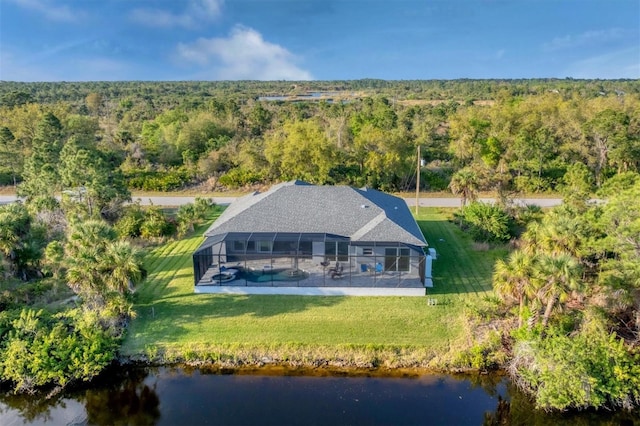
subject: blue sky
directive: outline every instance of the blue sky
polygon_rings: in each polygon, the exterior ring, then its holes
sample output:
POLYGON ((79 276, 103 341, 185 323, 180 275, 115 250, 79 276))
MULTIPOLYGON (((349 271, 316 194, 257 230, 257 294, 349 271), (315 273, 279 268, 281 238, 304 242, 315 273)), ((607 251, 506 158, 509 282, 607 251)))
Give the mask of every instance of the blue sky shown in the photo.
POLYGON ((640 78, 640 0, 283 0, 0 0, 0 80, 13 81, 170 80, 328 80, 368 78, 393 79, 521 78, 640 78))

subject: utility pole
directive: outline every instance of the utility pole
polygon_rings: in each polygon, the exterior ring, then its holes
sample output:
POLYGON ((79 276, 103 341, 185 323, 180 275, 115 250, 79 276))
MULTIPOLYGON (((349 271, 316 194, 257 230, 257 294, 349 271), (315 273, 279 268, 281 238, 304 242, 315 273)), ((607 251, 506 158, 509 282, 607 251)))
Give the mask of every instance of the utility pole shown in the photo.
POLYGON ((415 211, 416 217, 417 217, 419 209, 419 197, 420 183, 421 161, 420 145, 418 145, 417 148, 417 173, 416 194, 416 206, 415 211))

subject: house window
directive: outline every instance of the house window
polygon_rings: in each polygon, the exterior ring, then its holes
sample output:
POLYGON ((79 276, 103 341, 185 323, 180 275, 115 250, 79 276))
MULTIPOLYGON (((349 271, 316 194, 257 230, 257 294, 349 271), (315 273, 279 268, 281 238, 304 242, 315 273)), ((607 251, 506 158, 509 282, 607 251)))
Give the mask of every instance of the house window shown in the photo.
POLYGON ((385 271, 395 271, 406 272, 410 271, 410 250, 407 248, 385 248, 385 263, 384 267, 385 271))
POLYGON ((398 271, 401 271, 406 272, 410 271, 410 250, 406 248, 399 248, 398 251, 398 271))
POLYGON ((258 241, 258 250, 256 251, 263 253, 267 252, 271 252, 272 245, 272 241, 264 240, 260 240, 262 241, 258 241))
POLYGON ((346 242, 325 242, 325 256, 326 260, 333 261, 338 261, 345 262, 349 260, 348 253, 349 243, 345 241, 346 242))
POLYGON ((363 248, 363 256, 373 256, 373 248, 363 248))
POLYGON ((233 250, 236 251, 243 251, 245 250, 245 246, 244 241, 240 241, 236 240, 233 244, 233 250))

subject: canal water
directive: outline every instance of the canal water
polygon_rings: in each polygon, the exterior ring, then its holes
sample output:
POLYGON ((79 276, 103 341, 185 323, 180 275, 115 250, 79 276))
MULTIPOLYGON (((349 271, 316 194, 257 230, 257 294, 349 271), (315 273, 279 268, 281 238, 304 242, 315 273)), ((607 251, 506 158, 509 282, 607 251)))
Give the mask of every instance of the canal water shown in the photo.
POLYGON ((494 375, 467 376, 435 375, 392 377, 351 376, 303 375, 295 372, 265 371, 249 374, 179 368, 118 368, 110 371, 89 387, 51 396, 18 396, 6 391, 0 394, 0 426, 33 425, 333 425, 499 425, 596 424, 627 425, 640 424, 640 415, 621 412, 585 412, 568 415, 549 415, 535 410, 525 396, 513 389, 506 377, 494 375))

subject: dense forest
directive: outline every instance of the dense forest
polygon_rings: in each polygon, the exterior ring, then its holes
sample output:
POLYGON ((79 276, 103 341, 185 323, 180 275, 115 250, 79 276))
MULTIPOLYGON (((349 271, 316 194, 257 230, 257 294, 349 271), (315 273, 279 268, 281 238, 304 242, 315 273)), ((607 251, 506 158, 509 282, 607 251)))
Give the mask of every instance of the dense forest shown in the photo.
POLYGON ((333 82, 192 82, 0 83, 0 184, 11 185, 25 181, 19 190, 25 197, 82 187, 89 193, 92 189, 89 181, 99 176, 111 185, 144 190, 177 190, 200 185, 204 190, 222 190, 297 178, 316 183, 366 185, 392 192, 415 188, 416 147, 422 147, 421 190, 444 190, 468 181, 480 190, 504 192, 556 192, 568 167, 577 162, 587 165, 596 188, 618 172, 637 170, 640 163, 640 100, 640 82, 633 80, 477 80, 388 82, 376 80, 333 82), (88 155, 83 177, 69 170, 78 155, 88 155), (28 182, 35 173, 41 177, 46 168, 48 181, 39 188, 28 182), (264 100, 266 95, 294 96, 296 101, 264 100))
POLYGON ((464 201, 455 221, 479 243, 509 245, 512 254, 496 263, 493 282, 496 297, 482 321, 501 323, 501 334, 461 355, 460 365, 488 368, 496 357, 519 386, 532 394, 540 408, 635 407, 640 403, 639 358, 640 292, 640 80, 565 80, 517 80, 274 82, 186 82, 0 83, 0 184, 14 188, 26 201, 0 207, 0 376, 22 391, 91 378, 115 357, 119 340, 131 316, 132 289, 145 276, 140 249, 169 237, 183 235, 206 216, 210 203, 199 199, 168 217, 159 208, 125 204, 132 190, 176 190, 194 188, 205 191, 246 188, 295 178, 321 184, 365 185, 389 191, 416 189, 417 147, 421 151, 420 190, 450 190, 464 201), (513 193, 555 192, 563 195, 564 205, 550 211, 510 205, 513 193), (480 190, 498 194, 496 206, 474 202, 480 190), (594 195, 605 202, 589 202, 594 195))

